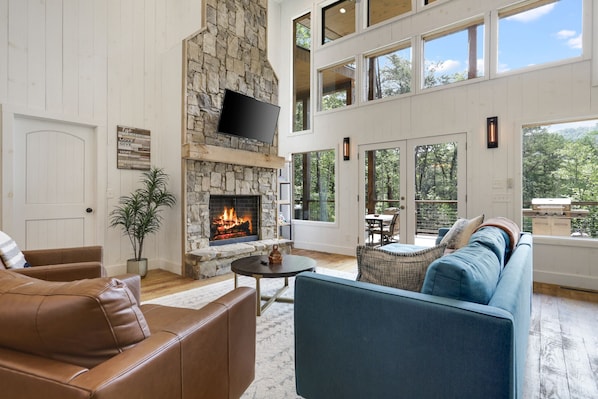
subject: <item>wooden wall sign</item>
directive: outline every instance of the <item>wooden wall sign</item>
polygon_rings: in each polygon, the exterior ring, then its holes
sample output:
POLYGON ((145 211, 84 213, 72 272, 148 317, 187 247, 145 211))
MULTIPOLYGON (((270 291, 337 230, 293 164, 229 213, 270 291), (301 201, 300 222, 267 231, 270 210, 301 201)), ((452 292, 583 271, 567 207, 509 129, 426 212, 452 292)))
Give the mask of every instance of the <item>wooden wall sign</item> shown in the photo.
POLYGON ((124 169, 149 170, 151 163, 151 146, 150 131, 148 130, 122 126, 117 126, 117 169, 124 169))

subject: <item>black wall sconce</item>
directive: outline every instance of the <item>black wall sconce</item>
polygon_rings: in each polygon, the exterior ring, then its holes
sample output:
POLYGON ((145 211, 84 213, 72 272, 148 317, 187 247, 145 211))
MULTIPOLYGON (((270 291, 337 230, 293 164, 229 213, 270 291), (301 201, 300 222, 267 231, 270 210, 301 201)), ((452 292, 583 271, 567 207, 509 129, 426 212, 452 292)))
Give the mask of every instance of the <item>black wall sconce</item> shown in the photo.
POLYGON ((343 155, 343 160, 346 160, 344 161, 350 160, 350 139, 349 137, 345 137, 343 140, 343 145, 342 149, 343 155))
POLYGON ((487 117, 487 148, 498 148, 498 117, 487 117))

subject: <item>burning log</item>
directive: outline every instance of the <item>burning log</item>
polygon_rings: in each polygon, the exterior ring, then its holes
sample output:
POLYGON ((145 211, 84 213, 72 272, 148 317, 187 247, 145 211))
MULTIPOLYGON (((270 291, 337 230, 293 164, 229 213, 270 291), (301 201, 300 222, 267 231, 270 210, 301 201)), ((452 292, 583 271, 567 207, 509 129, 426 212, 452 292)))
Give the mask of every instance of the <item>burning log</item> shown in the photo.
POLYGON ((238 218, 233 207, 229 209, 225 208, 223 214, 212 220, 211 229, 211 235, 213 240, 217 240, 241 237, 251 235, 251 229, 252 225, 251 221, 243 218, 238 218))

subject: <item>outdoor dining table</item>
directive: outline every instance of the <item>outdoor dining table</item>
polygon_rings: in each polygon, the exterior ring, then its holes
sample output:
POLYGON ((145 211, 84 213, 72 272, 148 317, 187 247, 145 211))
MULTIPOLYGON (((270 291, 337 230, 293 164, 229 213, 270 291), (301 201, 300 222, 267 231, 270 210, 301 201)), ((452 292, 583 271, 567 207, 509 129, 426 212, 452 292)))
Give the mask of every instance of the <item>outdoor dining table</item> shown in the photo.
POLYGON ((389 225, 393 218, 393 214, 367 214, 365 218, 368 228, 369 238, 370 244, 373 244, 373 231, 377 230, 382 232, 384 225, 389 225))

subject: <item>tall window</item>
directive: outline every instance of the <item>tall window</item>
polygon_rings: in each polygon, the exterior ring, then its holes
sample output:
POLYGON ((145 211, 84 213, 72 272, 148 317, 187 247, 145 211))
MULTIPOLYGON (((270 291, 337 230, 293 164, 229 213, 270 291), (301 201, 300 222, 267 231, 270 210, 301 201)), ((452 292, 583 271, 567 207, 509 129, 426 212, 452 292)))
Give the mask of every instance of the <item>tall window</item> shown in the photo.
POLYGON ((542 235, 549 235, 598 238, 598 119, 572 123, 532 126, 523 127, 522 165, 523 169, 523 179, 522 196, 524 221, 523 230, 542 235), (570 202, 571 212, 558 210, 562 201, 570 202), (540 213, 536 212, 539 208, 543 208, 540 213), (549 202, 557 202, 554 206, 549 202))
POLYGON ((428 88, 443 85, 474 78, 484 76, 484 26, 483 21, 478 21, 467 26, 424 36, 424 88, 428 88))
POLYGON ((356 21, 355 6, 355 0, 341 0, 343 1, 338 1, 322 9, 322 44, 335 40, 355 32, 356 21))
POLYGON ((412 73, 411 47, 407 45, 406 45, 365 57, 367 74, 366 78, 367 92, 367 99, 371 100, 408 93, 411 91, 412 73))
POLYGON ((320 71, 320 110, 323 111, 344 107, 354 103, 355 71, 355 64, 352 60, 351 62, 328 68, 320 71))
POLYGON ((326 150, 303 153, 293 154, 293 174, 294 182, 293 186, 294 214, 294 219, 328 222, 335 222, 335 150, 326 150))
POLYGON ((293 103, 294 116, 293 131, 301 131, 310 129, 310 102, 311 64, 310 60, 311 42, 311 14, 309 13, 294 20, 293 25, 294 29, 293 76, 294 104, 293 103))
POLYGON ((381 22, 402 14, 409 13, 412 9, 412 0, 398 0, 394 1, 380 0, 368 0, 368 26, 374 25, 381 22))
POLYGON ((543 0, 534 2, 523 7, 505 9, 499 12, 498 39, 498 72, 503 72, 580 56, 582 55, 582 0, 571 0, 549 1, 543 0))

